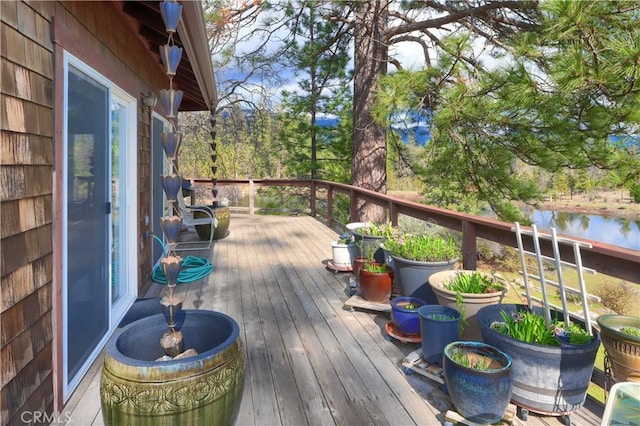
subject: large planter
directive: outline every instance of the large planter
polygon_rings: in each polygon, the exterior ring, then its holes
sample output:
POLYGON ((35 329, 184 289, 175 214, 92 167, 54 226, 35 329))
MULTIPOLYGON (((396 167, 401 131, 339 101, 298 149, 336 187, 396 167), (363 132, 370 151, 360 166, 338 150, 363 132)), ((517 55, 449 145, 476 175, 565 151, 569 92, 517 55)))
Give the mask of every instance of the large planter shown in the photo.
MULTIPOLYGON (((589 385, 600 340, 598 333, 594 329, 594 341, 586 345, 570 345, 570 347, 546 346, 519 341, 490 328, 492 323, 503 321, 500 311, 504 310, 511 315, 528 308, 524 305, 508 304, 486 306, 478 311, 477 318, 485 343, 492 345, 510 355, 513 361, 514 379, 512 402, 521 407, 545 415, 565 415, 580 408, 584 403, 589 385)), ((562 312, 552 311, 551 317, 563 321, 562 312)), ((541 312, 541 309, 534 307, 534 312, 541 312)))
POLYGON ((622 333, 620 329, 626 327, 640 329, 640 317, 626 316, 614 314, 607 314, 596 318, 601 330, 602 342, 605 348, 607 356, 611 365, 612 371, 616 382, 629 381, 640 382, 640 337, 622 333))
POLYGON ((469 274, 476 271, 464 270, 450 270, 433 273, 429 278, 429 283, 440 305, 447 306, 460 310, 463 315, 465 322, 460 338, 466 340, 482 341, 482 335, 476 317, 478 311, 485 306, 499 304, 502 300, 507 292, 506 288, 500 291, 482 294, 464 293, 460 293, 462 300, 462 305, 458 306, 456 292, 446 289, 445 285, 451 281, 458 274, 469 274))
POLYGON ((425 305, 424 301, 420 299, 411 297, 399 297, 391 300, 391 318, 396 330, 401 333, 408 335, 415 335, 420 334, 420 320, 418 310, 421 306, 425 305), (413 305, 410 310, 409 305, 413 305))
POLYGON ((424 360, 431 364, 435 364, 442 365, 444 348, 451 342, 458 340, 458 330, 461 317, 460 313, 455 309, 443 306, 435 305, 424 305, 418 309, 420 320, 422 343, 422 355, 424 360))
POLYGON ((402 296, 411 297, 415 297, 423 300, 430 305, 437 305, 438 301, 435 294, 428 283, 429 277, 436 272, 447 270, 453 270, 458 259, 440 262, 426 262, 410 260, 399 257, 392 254, 396 283, 398 290, 402 296))
POLYGON ((505 353, 492 346, 479 342, 459 341, 451 343, 445 347, 443 361, 444 378, 449 396, 458 413, 468 420, 482 424, 495 423, 502 419, 511 399, 513 383, 512 359, 505 353), (465 354, 467 364, 459 364, 453 354, 465 354), (486 363, 487 369, 472 368, 477 359, 479 363, 486 363))
POLYGON ((360 291, 363 298, 369 301, 387 303, 390 299, 393 280, 393 274, 391 269, 386 265, 386 272, 383 273, 369 272, 362 267, 358 273, 360 291))
POLYGON ((238 413, 243 390, 245 356, 237 322, 223 313, 205 310, 183 310, 176 327, 183 332, 185 349, 194 348, 199 355, 177 360, 154 361, 165 354, 159 342, 167 327, 164 316, 160 314, 137 320, 116 332, 107 345, 100 390, 103 418, 106 425, 187 425, 191 424, 222 425, 232 425, 238 413))
POLYGON ((352 231, 357 249, 357 255, 370 258, 369 253, 373 253, 373 260, 377 263, 385 263, 385 257, 381 245, 387 238, 383 236, 376 236, 366 235, 359 233, 359 228, 352 231))
MULTIPOLYGON (((217 226, 213 230, 213 239, 216 240, 224 238, 228 235, 230 220, 230 215, 231 215, 229 207, 225 206, 221 207, 215 207, 209 206, 218 222, 217 226)), ((195 225, 195 228, 200 240, 209 241, 212 230, 211 231, 212 226, 208 224, 204 225, 195 225)), ((195 209, 193 213, 195 219, 200 218, 208 218, 206 213, 195 209)))
POLYGON ((332 262, 335 267, 342 268, 352 268, 353 261, 356 256, 356 247, 354 243, 343 244, 336 241, 331 241, 332 253, 332 262))

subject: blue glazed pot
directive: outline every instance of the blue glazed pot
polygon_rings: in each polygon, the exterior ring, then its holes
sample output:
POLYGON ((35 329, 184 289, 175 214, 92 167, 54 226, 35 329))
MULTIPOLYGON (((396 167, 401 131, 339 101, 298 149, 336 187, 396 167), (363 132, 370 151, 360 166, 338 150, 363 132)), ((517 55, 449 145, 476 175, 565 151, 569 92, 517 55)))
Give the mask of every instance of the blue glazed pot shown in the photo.
POLYGON ((452 308, 438 305, 424 305, 418 309, 420 320, 422 343, 422 353, 424 360, 431 364, 435 364, 442 365, 444 348, 451 342, 458 340, 459 334, 458 326, 461 319, 461 314, 456 310, 452 308))
POLYGON ((420 334, 420 320, 417 309, 426 304, 422 299, 411 297, 399 297, 391 300, 391 305, 392 309, 391 313, 391 317, 397 331, 404 334, 413 335, 420 334), (406 305, 411 304, 415 305, 414 309, 407 309, 406 305))
POLYGON ((459 414, 470 421, 480 423, 495 423, 502 419, 512 396, 513 382, 512 361, 510 356, 494 347, 484 343, 472 341, 457 341, 447 345, 444 351, 443 363, 445 383, 452 402, 459 414), (452 355, 458 353, 471 353, 471 357, 481 357, 486 361, 491 361, 487 369, 478 369, 463 365, 455 361, 452 355))

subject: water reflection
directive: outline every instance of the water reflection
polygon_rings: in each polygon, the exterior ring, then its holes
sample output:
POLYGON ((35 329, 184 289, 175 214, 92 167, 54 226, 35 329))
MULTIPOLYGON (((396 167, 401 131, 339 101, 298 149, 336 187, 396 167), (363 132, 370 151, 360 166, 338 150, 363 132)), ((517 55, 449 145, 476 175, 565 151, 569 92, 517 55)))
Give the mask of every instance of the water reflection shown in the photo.
POLYGON ((548 230, 555 227, 559 233, 606 243, 636 250, 640 250, 640 221, 622 218, 609 217, 605 216, 532 209, 525 211, 540 230, 548 230))

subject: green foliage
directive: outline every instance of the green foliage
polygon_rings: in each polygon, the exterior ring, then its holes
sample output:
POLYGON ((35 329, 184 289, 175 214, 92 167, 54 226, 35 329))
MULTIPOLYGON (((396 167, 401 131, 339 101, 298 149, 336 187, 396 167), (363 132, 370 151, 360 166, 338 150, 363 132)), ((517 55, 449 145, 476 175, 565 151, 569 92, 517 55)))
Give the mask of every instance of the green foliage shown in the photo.
POLYGON ((470 368, 481 370, 485 371, 488 370, 492 360, 484 356, 469 356, 470 352, 459 347, 454 347, 449 353, 449 357, 455 362, 465 367, 470 368))
POLYGON ((569 343, 573 345, 584 345, 589 343, 594 339, 590 335, 584 328, 579 325, 575 323, 571 323, 568 330, 566 330, 569 337, 569 343))
POLYGON ((441 41, 443 50, 437 63, 425 70, 397 72, 384 78, 378 95, 375 118, 385 123, 397 111, 422 109, 430 114, 432 139, 419 155, 401 156, 411 163, 411 169, 425 184, 425 196, 428 203, 474 213, 486 203, 504 220, 512 221, 518 219, 515 201, 534 202, 540 198, 544 189, 535 177, 517 166, 521 163, 557 173, 556 190, 565 193, 577 186, 576 178, 562 170, 585 170, 592 166, 617 172, 618 186, 637 181, 640 171, 640 159, 637 142, 624 135, 635 135, 640 121, 640 88, 636 86, 640 73, 640 28, 637 24, 637 10, 627 2, 579 2, 563 0, 541 2, 543 21, 542 31, 514 34, 508 44, 514 58, 490 70, 475 66, 481 58, 474 56, 472 36, 458 32, 441 41))
POLYGON ((451 291, 462 293, 481 294, 486 293, 490 293, 502 290, 504 286, 496 281, 493 277, 481 272, 475 271, 471 273, 467 273, 462 271, 458 271, 455 276, 449 282, 444 284, 445 288, 451 291))
POLYGON ((640 184, 633 184, 631 185, 630 186, 630 194, 632 198, 635 203, 640 203, 640 184))
POLYGON ((428 262, 434 262, 447 261, 457 259, 460 255, 460 248, 458 243, 451 237, 445 237, 437 235, 414 235, 405 233, 398 237, 389 239, 384 243, 384 247, 395 256, 410 260, 428 262))
POLYGON ((363 264, 363 268, 366 272, 375 273, 387 273, 388 269, 387 265, 373 262, 365 262, 364 266, 363 264))
POLYGON ((620 329, 620 332, 628 335, 636 337, 640 337, 640 330, 639 328, 631 327, 624 327, 620 329))
POLYGON ((338 238, 337 243, 340 244, 349 244, 353 242, 350 234, 343 234, 338 238))
POLYGON ((602 305, 621 315, 631 315, 637 313, 637 306, 634 305, 634 301, 637 300, 638 295, 638 291, 633 284, 630 284, 624 281, 616 282, 609 282, 611 281, 600 284, 594 291, 594 295, 600 297, 602 305))
POLYGON ((501 315, 503 319, 503 323, 493 323, 490 327, 517 340, 528 343, 532 343, 549 346, 559 346, 559 343, 555 336, 553 327, 548 327, 543 316, 529 311, 520 311, 514 317, 505 311, 501 311, 501 315))
POLYGON ((398 234, 399 230, 390 223, 375 223, 367 223, 366 226, 359 228, 354 232, 356 232, 361 235, 378 237, 393 238, 398 234))

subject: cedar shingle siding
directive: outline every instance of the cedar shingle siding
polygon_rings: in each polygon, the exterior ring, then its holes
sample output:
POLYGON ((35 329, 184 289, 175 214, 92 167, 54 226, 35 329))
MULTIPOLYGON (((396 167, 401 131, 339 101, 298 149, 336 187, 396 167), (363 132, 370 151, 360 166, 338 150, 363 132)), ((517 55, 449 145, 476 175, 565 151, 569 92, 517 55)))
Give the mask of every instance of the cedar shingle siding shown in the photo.
MULTIPOLYGON (((62 144, 61 134, 55 135, 56 120, 62 120, 62 111, 54 114, 56 106, 56 90, 61 90, 61 76, 55 76, 56 43, 78 57, 139 100, 141 94, 168 86, 166 76, 114 2, 1 1, 1 21, 0 178, 0 333, 0 424, 21 424, 26 421, 22 413, 36 411, 52 415, 54 411, 54 392, 59 396, 61 385, 53 382, 55 364, 62 365, 53 343, 62 334, 53 320, 59 316, 61 307, 52 303, 62 286, 57 281, 54 263, 54 250, 59 250, 61 243, 54 240, 54 228, 59 225, 54 213, 56 184, 54 177, 56 144, 62 144)), ((138 104, 138 216, 139 288, 148 281, 151 270, 151 240, 142 238, 143 218, 151 212, 150 170, 149 113, 138 104)), ((55 401, 58 409, 62 401, 55 401)), ((61 170, 56 176, 61 179, 61 170)))
POLYGON ((3 2, 0 6, 2 17, 1 27, 2 85, 1 91, 0 176, 1 226, 0 239, 0 367, 0 403, 2 424, 21 424, 20 412, 28 411, 53 412, 52 319, 52 284, 53 236, 52 232, 53 162, 53 50, 49 30, 49 21, 55 4, 44 2, 29 4, 18 2, 3 2))

